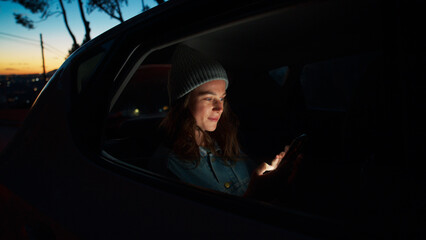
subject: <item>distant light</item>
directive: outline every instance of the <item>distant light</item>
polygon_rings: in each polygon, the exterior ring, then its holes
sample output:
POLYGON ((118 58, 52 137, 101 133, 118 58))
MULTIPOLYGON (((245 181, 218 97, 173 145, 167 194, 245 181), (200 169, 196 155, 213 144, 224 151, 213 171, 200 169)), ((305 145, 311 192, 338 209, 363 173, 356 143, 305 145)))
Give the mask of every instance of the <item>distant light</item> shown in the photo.
POLYGON ((35 93, 38 89, 37 87, 34 87, 33 91, 34 90, 35 93))
POLYGON ((140 112, 138 108, 136 108, 135 110, 134 108, 133 115, 138 116, 140 112))
POLYGON ((166 111, 170 108, 167 106, 163 106, 163 110, 166 111))

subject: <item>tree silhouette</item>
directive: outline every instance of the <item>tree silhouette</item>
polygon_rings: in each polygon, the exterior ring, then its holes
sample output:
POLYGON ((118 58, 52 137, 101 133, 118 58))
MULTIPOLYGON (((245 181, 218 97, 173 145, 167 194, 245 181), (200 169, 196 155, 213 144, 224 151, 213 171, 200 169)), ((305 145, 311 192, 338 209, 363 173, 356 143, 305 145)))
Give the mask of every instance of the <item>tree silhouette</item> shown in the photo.
POLYGON ((38 13, 42 13, 42 17, 44 17, 48 12, 49 5, 47 0, 11 0, 11 2, 17 3, 21 5, 25 8, 29 10, 34 14, 38 13))
MULTIPOLYGON (((121 10, 121 6, 124 2, 125 5, 129 4, 127 0, 89 0, 87 3, 87 11, 89 14, 97 9, 99 11, 103 12, 107 14, 112 18, 117 20, 121 22, 120 23, 124 22, 124 18, 123 18, 121 10)), ((145 4, 144 0, 142 0, 142 12, 143 12, 149 9, 149 6, 145 4)), ((163 3, 166 1, 164 0, 155 0, 155 1, 158 5, 163 3)))
MULTIPOLYGON (((19 4, 29 11, 34 14, 41 14, 40 18, 43 20, 47 19, 47 18, 50 14, 49 9, 49 5, 48 0, 8 0, 10 1, 19 4)), ((34 29, 35 28, 34 21, 32 20, 28 17, 23 14, 19 13, 13 13, 16 23, 25 27, 26 28, 30 29, 34 29)), ((5 1, 7 0, 2 0, 5 1)))
MULTIPOLYGON (((41 14, 41 18, 43 19, 47 18, 48 14, 49 5, 47 1, 48 0, 11 0, 11 2, 17 3, 29 10, 34 14, 41 14)), ((16 23, 21 25, 29 29, 33 29, 35 28, 34 21, 32 20, 28 17, 20 13, 13 13, 16 23)))
MULTIPOLYGON (((40 19, 45 20, 50 16, 56 14, 62 14, 65 26, 73 42, 71 49, 69 51, 70 54, 80 47, 73 33, 70 28, 67 17, 67 13, 62 0, 58 0, 61 11, 51 12, 50 9, 49 0, 2 0, 13 2, 21 5, 25 8, 29 10, 34 14, 41 14, 40 19)), ((87 12, 90 13, 97 9, 102 12, 107 13, 110 17, 124 23, 121 6, 124 2, 125 5, 129 4, 127 0, 87 0, 87 12)), ((91 39, 90 32, 90 23, 86 19, 83 7, 83 0, 77 0, 81 16, 85 29, 85 35, 82 44, 86 43, 91 39)), ((21 25, 29 29, 35 29, 34 21, 22 14, 18 13, 13 13, 14 17, 17 24, 21 25)), ((142 12, 147 10, 150 8, 142 1, 142 12)), ((165 2, 165 0, 155 0, 157 4, 161 4, 165 2)), ((70 2, 73 0, 67 0, 70 2)))
POLYGON ((102 12, 107 13, 110 17, 119 21, 122 23, 124 20, 122 14, 120 5, 124 3, 124 4, 128 4, 128 0, 89 0, 87 4, 87 10, 89 14, 95 10, 97 9, 102 12))
POLYGON ((90 32, 91 30, 89 26, 91 24, 86 20, 83 8, 83 5, 82 0, 78 0, 78 3, 80 12, 83 22, 85 29, 85 36, 82 43, 83 44, 87 42, 91 39, 90 34, 90 32))
POLYGON ((20 24, 29 29, 34 29, 34 21, 33 21, 26 16, 22 15, 24 14, 13 13, 16 23, 20 24))
MULTIPOLYGON (((80 46, 77 42, 76 38, 71 30, 68 22, 66 10, 63 3, 63 0, 58 0, 61 10, 60 12, 49 12, 50 7, 48 1, 49 0, 9 0, 12 2, 17 3, 21 5, 25 8, 29 10, 34 14, 41 14, 40 18, 43 20, 47 19, 50 16, 56 14, 62 14, 66 28, 73 42, 73 43, 69 52, 70 54, 80 47, 80 46)), ((34 21, 28 17, 22 14, 18 13, 13 13, 14 17, 17 24, 21 25, 29 29, 35 29, 34 21)), ((90 34, 90 30, 89 23, 86 19, 84 13, 82 0, 78 0, 79 8, 81 16, 85 29, 85 36, 83 40, 83 44, 91 39, 90 34)))
POLYGON ((62 10, 62 14, 64 19, 64 22, 69 33, 72 39, 73 43, 73 44, 70 50, 69 49, 69 54, 70 54, 79 48, 79 44, 77 43, 76 39, 69 26, 68 22, 65 8, 62 0, 59 0, 60 5, 62 10))

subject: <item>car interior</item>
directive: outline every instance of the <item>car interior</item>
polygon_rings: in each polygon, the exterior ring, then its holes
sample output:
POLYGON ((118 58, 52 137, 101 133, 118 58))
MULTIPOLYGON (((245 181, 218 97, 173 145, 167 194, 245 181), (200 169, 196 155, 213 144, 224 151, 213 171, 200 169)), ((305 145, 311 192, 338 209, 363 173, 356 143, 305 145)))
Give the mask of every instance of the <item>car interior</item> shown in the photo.
POLYGON ((296 8, 279 9, 183 39, 177 43, 158 47, 137 68, 114 104, 106 121, 103 149, 108 156, 146 170, 161 138, 157 127, 167 113, 169 106, 167 91, 167 80, 171 66, 169 61, 177 44, 185 44, 220 62, 227 71, 230 81, 227 98, 233 111, 238 117, 240 124, 239 132, 241 149, 254 160, 259 162, 271 159, 296 137, 304 132, 309 138, 304 149, 304 159, 291 193, 279 204, 325 216, 350 218, 358 213, 362 204, 362 192, 367 191, 365 184, 368 179, 367 167, 374 159, 374 153, 368 145, 361 149, 360 144, 377 134, 371 121, 376 110, 375 79, 381 72, 380 63, 383 50, 381 23, 382 17, 374 7, 363 8, 363 2, 355 1, 339 5, 339 1, 321 1, 296 8))

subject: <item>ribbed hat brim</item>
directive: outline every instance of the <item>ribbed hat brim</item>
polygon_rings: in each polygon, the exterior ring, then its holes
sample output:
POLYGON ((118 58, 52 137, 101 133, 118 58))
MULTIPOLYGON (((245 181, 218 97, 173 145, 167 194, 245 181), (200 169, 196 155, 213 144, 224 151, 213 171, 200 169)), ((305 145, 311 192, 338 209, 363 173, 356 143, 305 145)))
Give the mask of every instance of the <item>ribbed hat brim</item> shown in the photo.
POLYGON ((181 44, 176 49, 172 58, 172 64, 168 87, 170 100, 172 102, 182 97, 203 84, 215 80, 225 80, 227 89, 228 85, 228 79, 226 71, 220 63, 203 55, 197 51, 185 45, 181 44))

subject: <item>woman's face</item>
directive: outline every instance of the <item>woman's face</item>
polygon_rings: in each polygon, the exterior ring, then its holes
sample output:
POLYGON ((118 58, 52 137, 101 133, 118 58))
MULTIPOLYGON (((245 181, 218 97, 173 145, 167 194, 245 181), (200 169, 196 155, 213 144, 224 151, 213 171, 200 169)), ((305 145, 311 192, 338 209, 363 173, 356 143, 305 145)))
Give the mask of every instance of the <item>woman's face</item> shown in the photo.
POLYGON ((219 120, 223 111, 225 97, 226 95, 226 85, 225 81, 221 80, 213 80, 202 85, 192 91, 190 97, 189 108, 195 120, 198 127, 205 131, 214 131, 216 128, 219 120))

